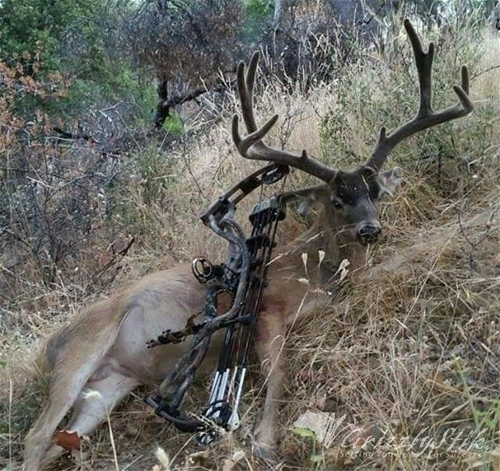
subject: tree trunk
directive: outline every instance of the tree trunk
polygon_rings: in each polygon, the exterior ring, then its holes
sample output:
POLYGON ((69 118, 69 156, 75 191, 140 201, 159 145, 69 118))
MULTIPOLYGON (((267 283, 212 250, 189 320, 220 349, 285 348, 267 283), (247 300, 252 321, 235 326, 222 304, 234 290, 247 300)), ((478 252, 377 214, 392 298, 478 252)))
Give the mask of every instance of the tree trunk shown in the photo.
POLYGON ((276 0, 275 2, 275 6, 273 20, 273 27, 276 28, 282 25, 284 13, 286 10, 288 6, 288 0, 276 0))
POLYGON ((158 85, 157 90, 159 100, 156 107, 156 113, 154 118, 155 128, 161 128, 166 120, 170 114, 170 104, 168 100, 168 83, 166 79, 161 79, 158 85))

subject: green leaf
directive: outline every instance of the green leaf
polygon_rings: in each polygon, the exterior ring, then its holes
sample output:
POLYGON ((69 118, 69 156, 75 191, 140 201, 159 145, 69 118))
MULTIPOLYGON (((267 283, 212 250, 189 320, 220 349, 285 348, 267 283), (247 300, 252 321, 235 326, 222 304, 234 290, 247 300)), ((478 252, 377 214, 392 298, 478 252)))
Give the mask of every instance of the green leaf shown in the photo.
POLYGON ((322 461, 323 461, 323 456, 320 454, 313 454, 312 456, 311 454, 310 461, 313 463, 318 463, 322 461))
POLYGON ((295 428, 291 430, 293 431, 292 432, 302 437, 309 438, 316 440, 316 437, 315 432, 312 431, 312 430, 305 428, 295 428))

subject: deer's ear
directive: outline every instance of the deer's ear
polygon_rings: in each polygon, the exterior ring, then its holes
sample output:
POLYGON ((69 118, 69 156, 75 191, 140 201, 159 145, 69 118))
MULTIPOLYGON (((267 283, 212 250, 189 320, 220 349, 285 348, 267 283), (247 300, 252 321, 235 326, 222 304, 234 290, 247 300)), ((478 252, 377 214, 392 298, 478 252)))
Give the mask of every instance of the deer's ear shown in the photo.
POLYGON ((303 216, 307 214, 317 203, 326 204, 329 200, 330 188, 326 183, 295 191, 287 192, 282 194, 282 200, 285 204, 299 200, 301 200, 298 210, 298 213, 303 216))
POLYGON ((400 167, 393 167, 395 168, 379 173, 378 175, 378 179, 381 189, 380 197, 386 194, 393 196, 394 192, 398 188, 402 181, 402 171, 400 167))
POLYGON ((300 204, 298 209, 298 213, 300 216, 304 216, 308 214, 313 207, 315 202, 311 199, 304 199, 300 204))

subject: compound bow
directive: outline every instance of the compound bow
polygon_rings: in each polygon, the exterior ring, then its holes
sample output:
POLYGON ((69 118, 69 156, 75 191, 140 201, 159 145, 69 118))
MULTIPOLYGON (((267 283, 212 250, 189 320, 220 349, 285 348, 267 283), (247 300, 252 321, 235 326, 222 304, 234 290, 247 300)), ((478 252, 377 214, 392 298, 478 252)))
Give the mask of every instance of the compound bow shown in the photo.
POLYGON ((216 266, 205 259, 195 259, 192 263, 193 274, 199 282, 207 285, 204 310, 204 320, 199 324, 194 323, 195 314, 189 319, 185 329, 178 332, 165 331, 155 340, 149 342, 148 347, 183 341, 188 335, 194 335, 189 351, 179 359, 175 366, 159 387, 158 392, 145 398, 145 402, 154 408, 155 412, 184 432, 196 432, 198 443, 208 444, 216 438, 218 428, 233 430, 239 427, 240 421, 238 412, 250 349, 266 282, 266 276, 275 239, 278 222, 285 218, 285 212, 279 195, 261 201, 254 206, 249 218, 252 228, 249 238, 235 219, 236 205, 254 190, 265 185, 271 185, 285 179, 289 171, 289 166, 270 164, 247 177, 218 199, 201 217, 202 221, 218 235, 228 241, 229 245, 227 262, 216 266), (180 406, 208 349, 212 335, 221 328, 226 328, 223 346, 212 382, 208 403, 202 413, 198 415, 181 412, 180 406), (223 314, 219 313, 218 296, 222 293, 229 293, 232 302, 229 310, 223 314))

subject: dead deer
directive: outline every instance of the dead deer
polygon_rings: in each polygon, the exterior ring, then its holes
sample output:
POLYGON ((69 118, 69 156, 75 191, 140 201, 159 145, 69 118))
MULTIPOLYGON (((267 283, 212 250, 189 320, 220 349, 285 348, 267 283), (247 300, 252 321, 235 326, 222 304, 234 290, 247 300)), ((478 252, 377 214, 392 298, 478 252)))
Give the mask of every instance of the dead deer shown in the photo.
MULTIPOLYGON (((319 206, 319 213, 313 226, 299 238, 277 249, 268 273, 268 285, 265 291, 255 337, 255 347, 268 383, 262 419, 255 432, 255 448, 263 456, 273 451, 275 440, 275 424, 285 376, 284 344, 286 329, 332 299, 330 293, 335 291, 335 274, 344 259, 351 261, 351 269, 359 267, 366 245, 375 242, 381 230, 377 207, 382 197, 387 194, 392 195, 401 181, 401 169, 395 168, 382 172, 381 168, 391 150, 403 140, 424 129, 465 116, 472 111, 473 106, 468 96, 468 73, 466 67, 462 68, 461 85, 453 88, 460 102, 441 111, 434 111, 431 106, 431 70, 434 52, 433 43, 425 53, 420 41, 410 22, 405 19, 405 27, 412 45, 417 68, 420 92, 420 104, 416 117, 389 134, 382 128, 373 152, 364 165, 349 171, 333 169, 309 157, 304 150, 300 155, 269 147, 262 140, 277 121, 278 116, 274 116, 258 129, 254 116, 252 100, 254 82, 259 56, 254 54, 245 73, 245 65, 240 62, 237 72, 238 88, 247 135, 240 136, 238 116, 233 118, 232 135, 238 151, 244 158, 284 164, 301 170, 322 180, 322 184, 283 195, 285 200, 303 198, 319 206), (306 268, 302 255, 306 253, 308 257, 306 268)), ((44 409, 26 437, 24 471, 37 471, 57 457, 61 450, 52 440, 59 424, 72 407, 74 413, 65 429, 75 431, 80 435, 88 435, 103 421, 119 401, 140 384, 159 384, 187 347, 187 343, 148 349, 146 342, 165 330, 182 330, 193 313, 199 312, 204 302, 205 289, 193 276, 188 264, 149 275, 127 289, 82 311, 66 326, 55 332, 45 345, 38 359, 39 371, 50 376, 50 393, 44 409)), ((212 342, 211 351, 217 354, 218 342, 212 342)))

